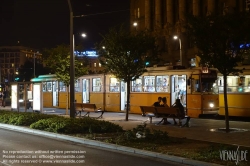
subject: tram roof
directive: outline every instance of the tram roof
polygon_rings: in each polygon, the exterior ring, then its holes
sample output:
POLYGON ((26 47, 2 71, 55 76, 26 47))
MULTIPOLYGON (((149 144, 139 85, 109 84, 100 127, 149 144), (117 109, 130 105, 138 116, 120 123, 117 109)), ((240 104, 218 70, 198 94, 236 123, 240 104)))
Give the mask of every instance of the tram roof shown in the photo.
POLYGON ((36 78, 31 79, 31 82, 43 82, 57 80, 56 75, 54 74, 49 74, 47 75, 41 75, 36 78))

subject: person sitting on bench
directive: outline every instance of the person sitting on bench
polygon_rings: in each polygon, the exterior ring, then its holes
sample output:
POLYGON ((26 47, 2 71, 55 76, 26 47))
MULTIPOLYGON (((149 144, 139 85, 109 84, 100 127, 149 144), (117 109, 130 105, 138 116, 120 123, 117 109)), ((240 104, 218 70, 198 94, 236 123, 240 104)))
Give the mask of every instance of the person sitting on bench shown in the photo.
MULTIPOLYGON (((167 104, 167 100, 166 97, 163 97, 162 99, 163 105, 162 103, 161 107, 165 107, 170 108, 167 104)), ((165 124, 171 124, 171 123, 167 121, 167 118, 163 118, 163 124, 167 125, 165 124)))
POLYGON ((160 104, 162 100, 162 97, 158 97, 158 101, 156 101, 153 105, 153 106, 158 107, 160 107, 162 105, 160 104))
MULTIPOLYGON (((179 112, 178 111, 177 117, 181 118, 179 119, 184 119, 185 117, 185 113, 183 105, 181 103, 180 99, 176 99, 176 102, 171 106, 177 108, 178 108, 179 112)), ((184 127, 186 125, 188 125, 190 118, 191 117, 187 117, 187 120, 185 124, 184 123, 184 127)), ((177 126, 177 121, 176 123, 175 118, 173 118, 175 126, 176 124, 177 126)), ((181 123, 180 121, 179 123, 181 123)))

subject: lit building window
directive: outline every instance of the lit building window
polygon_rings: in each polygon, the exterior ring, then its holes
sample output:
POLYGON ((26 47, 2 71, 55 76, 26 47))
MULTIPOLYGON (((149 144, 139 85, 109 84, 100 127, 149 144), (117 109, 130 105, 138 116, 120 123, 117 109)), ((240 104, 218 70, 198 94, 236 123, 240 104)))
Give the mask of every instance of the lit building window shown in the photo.
POLYGON ((101 67, 101 63, 99 63, 99 67, 101 67))
POLYGON ((96 67, 96 63, 94 63, 94 67, 96 67))
POLYGON ((13 67, 15 67, 15 64, 13 63, 10 65, 13 67))

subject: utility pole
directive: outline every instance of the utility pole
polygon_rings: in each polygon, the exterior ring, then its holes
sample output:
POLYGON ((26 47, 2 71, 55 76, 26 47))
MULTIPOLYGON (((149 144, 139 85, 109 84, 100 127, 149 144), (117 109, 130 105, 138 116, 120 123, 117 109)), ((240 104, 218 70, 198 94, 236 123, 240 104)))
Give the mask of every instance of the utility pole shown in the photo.
POLYGON ((70 116, 71 118, 75 118, 75 79, 75 70, 74 66, 75 61, 74 52, 74 43, 73 26, 73 12, 70 0, 68 0, 68 2, 70 13, 70 116))

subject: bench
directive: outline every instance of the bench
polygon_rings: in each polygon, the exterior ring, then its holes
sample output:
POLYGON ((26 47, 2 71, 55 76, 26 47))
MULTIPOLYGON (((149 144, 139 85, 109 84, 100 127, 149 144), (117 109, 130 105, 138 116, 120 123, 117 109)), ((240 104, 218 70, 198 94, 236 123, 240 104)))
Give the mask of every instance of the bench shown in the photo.
POLYGON ((179 125, 181 126, 181 120, 186 118, 187 120, 186 122, 182 127, 187 126, 188 128, 188 122, 189 124, 190 117, 187 116, 183 117, 178 116, 179 109, 178 108, 170 107, 162 107, 146 106, 140 106, 142 112, 142 116, 146 116, 150 118, 150 123, 152 123, 152 117, 161 118, 163 119, 159 122, 156 124, 159 124, 163 122, 164 118, 174 118, 179 119, 179 125))
POLYGON ((140 108, 142 112, 142 116, 145 116, 149 118, 151 124, 152 122, 152 117, 155 117, 155 107, 151 106, 140 106, 140 108))
POLYGON ((90 112, 100 113, 100 116, 96 117, 98 120, 98 118, 102 118, 102 117, 104 113, 104 111, 99 108, 97 109, 96 105, 95 104, 85 103, 75 103, 75 116, 83 117, 89 117, 90 112), (86 113, 82 116, 81 113, 83 112, 86 113))

